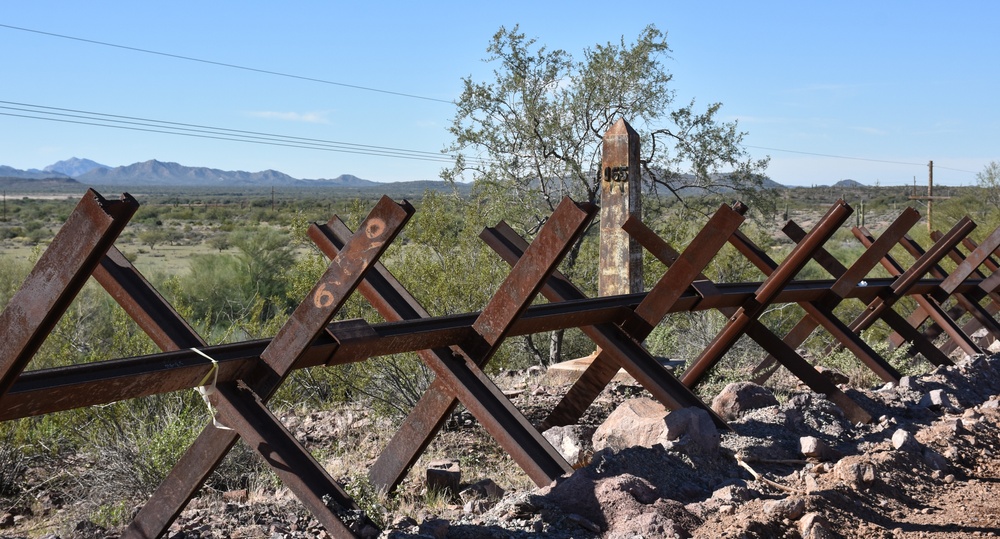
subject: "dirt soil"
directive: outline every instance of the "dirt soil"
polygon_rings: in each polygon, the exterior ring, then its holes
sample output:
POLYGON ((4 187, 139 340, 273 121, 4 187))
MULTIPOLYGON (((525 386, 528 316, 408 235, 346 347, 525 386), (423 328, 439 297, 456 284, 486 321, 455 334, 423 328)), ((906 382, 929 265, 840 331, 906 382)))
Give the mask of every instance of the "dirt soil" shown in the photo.
MULTIPOLYGON (((994 537, 1000 529, 1000 397, 1000 357, 967 359, 958 366, 938 369, 927 375, 868 391, 849 390, 849 394, 877 418, 869 425, 851 425, 834 405, 818 394, 799 393, 780 406, 753 410, 732 423, 733 433, 724 433, 719 451, 707 452, 677 444, 668 450, 660 446, 598 452, 588 466, 544 489, 508 496, 484 514, 462 516, 450 521, 448 532, 437 537, 560 537, 653 538, 658 537, 733 538, 929 538, 994 537), (800 445, 803 435, 818 438, 826 449, 820 458, 803 456, 800 445)), ((410 529, 385 533, 389 537, 418 537, 410 529)))
MULTIPOLYGON (((935 538, 996 537, 1000 532, 1000 356, 968 358, 955 367, 939 368, 924 376, 870 390, 847 392, 877 419, 869 424, 851 425, 837 407, 818 394, 799 392, 780 405, 752 410, 731 423, 733 431, 723 433, 718 449, 702 450, 682 438, 667 449, 661 445, 597 451, 586 466, 542 489, 509 489, 499 500, 468 495, 431 509, 407 507, 405 513, 381 515, 386 523, 383 538, 640 538, 683 537, 706 538, 935 538), (805 435, 819 440, 818 456, 804 457, 801 444, 805 435)), ((305 538, 330 536, 284 488, 268 492, 206 493, 192 501, 169 531, 170 539, 233 537, 305 538)), ((82 519, 59 534, 34 532, 47 504, 49 516, 71 510, 41 490, 33 514, 0 514, 0 538, 90 539, 120 536, 122 529, 106 529, 82 519)), ((286 419, 290 429, 311 448, 327 447, 332 437, 343 436, 342 421, 318 412, 286 419)), ((512 395, 516 405, 533 420, 539 420, 563 391, 536 384, 512 395)), ((585 418, 582 431, 590 433, 615 404, 639 392, 627 385, 606 390, 594 411, 585 418)), ((474 426, 460 417, 444 437, 453 450, 461 451, 463 439, 474 445, 474 426)))

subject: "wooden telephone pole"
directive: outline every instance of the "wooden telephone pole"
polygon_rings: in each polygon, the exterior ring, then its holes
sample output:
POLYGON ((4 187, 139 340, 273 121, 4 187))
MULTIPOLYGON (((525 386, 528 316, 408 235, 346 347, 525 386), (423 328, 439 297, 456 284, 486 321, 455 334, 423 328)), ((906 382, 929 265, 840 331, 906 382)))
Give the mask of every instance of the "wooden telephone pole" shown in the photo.
POLYGON ((927 200, 927 229, 929 234, 933 229, 932 221, 933 217, 933 200, 944 200, 952 197, 946 196, 935 196, 933 193, 933 161, 929 161, 928 167, 929 167, 928 185, 927 196, 917 196, 915 182, 914 183, 913 195, 907 198, 911 200, 927 200))

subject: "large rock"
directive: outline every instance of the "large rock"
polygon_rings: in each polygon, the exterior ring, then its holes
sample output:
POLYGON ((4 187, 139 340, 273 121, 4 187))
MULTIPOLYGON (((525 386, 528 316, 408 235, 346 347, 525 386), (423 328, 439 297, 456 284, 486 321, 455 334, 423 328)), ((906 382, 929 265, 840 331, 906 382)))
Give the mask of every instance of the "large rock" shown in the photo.
POLYGON ((670 412, 660 403, 648 398, 636 398, 623 402, 593 434, 593 448, 595 452, 608 448, 616 451, 633 446, 651 447, 657 444, 680 449, 691 449, 699 451, 716 451, 720 443, 720 436, 711 415, 705 410, 698 408, 684 408, 670 412))
POLYGON ((721 437, 711 415, 704 409, 693 407, 689 407, 672 411, 666 417, 665 421, 666 425, 665 436, 673 447, 683 447, 688 450, 694 450, 709 453, 717 451, 720 445, 721 437))
POLYGON ((913 452, 921 449, 921 445, 911 433, 903 429, 897 429, 891 438, 892 445, 897 450, 911 452, 913 452))
POLYGON ((591 451, 590 443, 586 437, 587 429, 578 425, 552 427, 542 433, 544 437, 567 461, 574 468, 578 468, 587 464, 591 451))
POLYGON ((734 420, 747 411, 762 408, 779 405, 778 401, 769 390, 759 385, 749 382, 736 382, 727 385, 713 400, 711 407, 719 416, 728 421, 734 420))
POLYGON ((811 436, 805 436, 800 438, 800 450, 803 455, 808 458, 812 458, 820 460, 833 461, 838 459, 841 455, 836 451, 829 447, 825 442, 818 438, 811 436))
POLYGON ((593 436, 593 448, 595 452, 606 448, 610 448, 616 451, 627 447, 638 446, 651 447, 656 444, 666 443, 666 424, 665 419, 668 413, 665 407, 657 401, 647 398, 635 398, 623 402, 605 421, 596 431, 593 436))

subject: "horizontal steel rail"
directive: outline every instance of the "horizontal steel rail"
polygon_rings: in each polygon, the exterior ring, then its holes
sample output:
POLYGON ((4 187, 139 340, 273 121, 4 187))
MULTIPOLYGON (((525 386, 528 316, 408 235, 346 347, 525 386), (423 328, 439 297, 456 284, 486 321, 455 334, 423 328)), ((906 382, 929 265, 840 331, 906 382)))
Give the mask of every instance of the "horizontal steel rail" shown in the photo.
MULTIPOLYGON (((24 372, 0 401, 0 421, 114 402, 122 400, 198 387, 213 368, 213 363, 194 350, 185 350, 24 372)), ((359 320, 338 321, 328 325, 326 334, 320 335, 295 365, 295 369, 354 362, 368 358, 447 346, 464 338, 479 313, 468 313, 427 319, 369 324, 359 320)), ((567 301, 532 306, 511 326, 510 337, 606 323, 621 323, 645 297, 645 293, 567 301)), ((218 361, 218 382, 235 381, 253 364, 269 343, 270 338, 237 343, 208 346, 200 351, 218 361)), ((702 299, 693 289, 685 291, 668 312, 673 313, 739 307, 753 297, 760 283, 716 283, 719 294, 702 299)), ((793 281, 777 295, 774 303, 816 302, 824 299, 834 280, 793 281)), ((854 286, 844 298, 863 298, 890 292, 893 279, 868 279, 864 286, 854 286)), ((908 294, 931 294, 940 283, 941 279, 925 279, 910 288, 908 294)), ((955 293, 966 293, 976 290, 982 280, 972 279, 960 284, 955 293)))
POLYGON ((598 208, 565 199, 530 245, 504 225, 485 231, 481 237, 514 267, 482 311, 432 318, 377 260, 414 212, 408 203, 397 204, 383 197, 355 234, 335 218, 310 230, 314 240, 333 261, 275 338, 208 346, 113 245, 138 205, 129 196, 110 202, 89 191, 0 317, 0 422, 210 385, 206 394, 218 412, 126 531, 125 537, 160 537, 240 436, 257 448, 282 480, 332 534, 357 538, 367 521, 342 521, 340 515, 359 507, 267 408, 267 402, 293 369, 343 365, 392 354, 415 353, 438 375, 370 472, 373 482, 387 489, 395 486, 422 453, 456 403, 461 402, 537 484, 546 484, 572 468, 481 370, 506 338, 577 327, 600 348, 596 358, 542 424, 543 428, 575 422, 622 367, 667 408, 701 407, 723 428, 728 425, 690 389, 745 335, 755 339, 796 377, 829 396, 855 421, 869 421, 870 415, 802 358, 794 348, 820 326, 882 378, 893 381, 899 376, 858 334, 879 317, 936 366, 950 364, 945 348, 959 342, 968 353, 980 348, 940 305, 954 298, 983 328, 1000 328, 991 310, 978 305, 984 298, 996 299, 1000 273, 990 256, 1000 244, 1000 229, 964 257, 955 248, 975 226, 967 217, 926 251, 908 243, 917 261, 904 270, 887 253, 920 216, 908 208, 879 241, 855 230, 867 250, 849 267, 835 260, 823 247, 853 210, 839 200, 808 234, 789 223, 796 246, 780 264, 740 233, 744 206, 722 206, 683 252, 675 251, 635 218, 622 227, 668 266, 650 292, 588 298, 555 268, 584 231, 598 208), (25 370, 49 332, 91 274, 164 352, 33 371, 25 370), (640 343, 669 314, 717 309, 730 320, 680 380, 661 367, 640 343), (712 283, 702 272, 728 241, 767 276, 762 282, 712 283), (758 319, 769 305, 798 303, 808 315, 783 339, 758 319), (332 320, 356 288, 387 321, 332 320), (846 299, 858 299, 868 307, 850 326, 837 318, 832 309, 846 299), (838 279, 794 280, 810 259, 816 259, 838 279), (951 340, 938 347, 919 327, 929 315, 951 340), (920 308, 907 318, 894 311, 906 296, 916 297, 920 308), (867 272, 880 261, 894 277, 867 279, 867 272), (950 255, 958 266, 947 274, 937 262, 950 255), (539 292, 552 302, 528 306, 539 292))

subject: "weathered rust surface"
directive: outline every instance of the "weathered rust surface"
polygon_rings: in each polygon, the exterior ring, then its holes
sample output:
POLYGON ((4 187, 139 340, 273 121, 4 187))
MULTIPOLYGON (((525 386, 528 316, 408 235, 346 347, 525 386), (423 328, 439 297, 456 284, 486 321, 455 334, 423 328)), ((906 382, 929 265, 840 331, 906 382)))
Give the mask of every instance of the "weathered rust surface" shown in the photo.
MULTIPOLYGON (((830 270, 836 267, 827 260, 822 249, 816 252, 817 259, 826 270, 837 280, 822 303, 830 312, 844 299, 846 291, 863 280, 880 259, 879 254, 893 248, 888 238, 905 234, 919 219, 919 214, 911 208, 907 208, 890 226, 883 235, 883 240, 876 246, 869 245, 864 253, 854 262, 850 268, 838 275, 830 270)), ((807 339, 821 324, 821 320, 808 315, 800 320, 782 340, 793 347, 797 347, 807 339)), ((756 383, 763 384, 778 367, 774 357, 766 357, 752 372, 756 383)), ((783 228, 783 232, 795 242, 799 242, 806 236, 806 232, 790 219, 783 228)), ((857 357, 862 359, 869 354, 868 349, 854 347, 862 354, 857 357)), ((843 332, 843 324, 838 324, 835 329, 843 332)))
MULTIPOLYGON (((826 394, 830 400, 838 405, 852 422, 869 423, 872 418, 868 412, 820 373, 795 351, 795 346, 779 338, 758 320, 753 319, 746 330, 749 336, 798 378, 816 392, 826 394)), ((679 258, 675 250, 641 223, 632 223, 630 233, 639 239, 643 246, 660 261, 669 267, 676 263, 679 258)), ((721 294, 716 285, 700 272, 693 286, 703 298, 713 298, 721 294)), ((737 314, 737 307, 721 307, 717 310, 729 318, 737 314)))
MULTIPOLYGON (((912 356, 920 354, 936 365, 950 365, 954 363, 936 348, 932 342, 893 309, 886 309, 880 314, 880 318, 896 332, 904 337, 911 344, 907 348, 907 352, 912 356)), ((817 261, 832 275, 842 278, 853 279, 859 276, 860 269, 854 270, 845 267, 824 249, 817 252, 817 261)), ((887 256, 888 251, 891 247, 892 241, 903 228, 890 226, 887 230, 888 235, 877 245, 866 246, 873 256, 867 257, 869 261, 874 260, 876 254, 882 253, 887 256)), ((793 234, 804 236, 804 232, 800 229, 787 231, 793 234)), ((875 295, 861 301, 870 302, 875 295)), ((915 216, 911 219, 914 224, 919 218, 915 216)), ((897 221, 907 216, 906 211, 897 221)), ((791 222, 788 229, 795 225, 791 222)))
POLYGON ((101 285, 161 350, 165 352, 194 347, 203 347, 207 344, 125 257, 117 248, 112 246, 92 274, 101 285))
MULTIPOLYGON (((487 380, 480 370, 491 358, 516 321, 526 309, 549 275, 579 238, 596 213, 597 208, 591 205, 577 205, 566 197, 542 228, 526 253, 525 258, 514 267, 472 325, 473 332, 468 340, 452 348, 455 358, 443 361, 432 360, 431 365, 438 377, 404 422, 404 427, 383 452, 370 475, 381 482, 397 482, 404 471, 400 465, 409 465, 416 457, 413 446, 407 444, 414 437, 426 446, 426 440, 434 435, 458 400, 473 411, 493 437, 506 447, 514 449, 512 456, 538 485, 547 484, 570 469, 568 464, 503 396, 487 401, 477 398, 472 382, 478 379, 485 384, 487 380)), ((489 394, 497 395, 499 391, 489 382, 489 394)))
MULTIPOLYGON (((389 245, 412 214, 413 208, 407 203, 397 204, 383 197, 362 224, 361 230, 356 233, 260 355, 260 361, 255 362, 244 384, 256 400, 267 402, 350 295, 373 264, 389 245)), ((266 431, 260 425, 277 421, 256 408, 248 407, 249 401, 236 401, 227 397, 237 394, 236 382, 226 382, 215 392, 213 402, 223 418, 237 416, 258 426, 250 431, 245 423, 232 425, 230 430, 208 425, 135 518, 123 536, 137 538, 160 536, 230 450, 238 435, 267 442, 253 446, 267 460, 270 445, 294 449, 284 457, 289 459, 305 450, 278 425, 272 425, 266 431), (255 409, 259 412, 251 417, 246 416, 255 409)), ((283 481, 310 510, 332 532, 343 532, 348 529, 339 519, 334 508, 347 509, 335 502, 344 498, 337 494, 339 488, 312 459, 295 457, 299 467, 282 476, 283 481)))
MULTIPOLYGON (((953 298, 985 327, 1000 328, 993 318, 998 304, 979 307, 982 298, 996 300, 1000 274, 991 256, 1000 246, 1000 231, 996 231, 964 257, 954 248, 975 225, 965 219, 906 270, 897 267, 894 279, 864 279, 874 263, 889 264, 888 249, 902 240, 916 213, 909 209, 847 269, 822 247, 851 210, 842 201, 833 207, 810 235, 798 230, 798 245, 780 265, 738 232, 740 212, 723 206, 681 255, 641 225, 628 230, 632 239, 641 238, 670 267, 650 292, 587 298, 554 268, 590 221, 597 208, 565 201, 530 246, 503 225, 484 233, 484 239, 516 267, 482 312, 432 318, 377 260, 412 213, 412 208, 383 199, 353 236, 337 219, 313 229, 318 244, 328 243, 333 263, 276 338, 209 347, 112 245, 137 205, 128 195, 112 203, 89 191, 0 319, 4 338, 0 343, 0 420, 196 387, 211 375, 219 378, 213 399, 221 422, 235 431, 208 425, 126 532, 127 537, 159 537, 240 436, 256 450, 333 535, 355 537, 368 522, 342 519, 358 506, 269 412, 266 402, 292 369, 360 361, 378 355, 416 351, 437 374, 437 379, 371 472, 375 483, 391 487, 422 452, 456 402, 462 402, 536 483, 544 485, 570 468, 481 370, 506 337, 579 326, 601 348, 599 357, 548 418, 545 426, 575 421, 621 366, 669 408, 706 405, 658 364, 639 343, 664 316, 672 312, 718 309, 733 319, 701 357, 722 357, 733 339, 745 334, 759 342, 802 380, 840 404, 854 421, 864 421, 868 414, 824 379, 796 353, 794 344, 821 324, 847 347, 866 355, 865 344, 831 313, 842 299, 859 298, 871 307, 851 328, 858 329, 880 316, 934 363, 947 364, 947 357, 916 329, 929 313, 955 342, 973 343, 936 302, 953 298), (36 349, 91 273, 165 353, 21 373, 36 349), (762 283, 711 283, 701 272, 727 240, 733 243, 769 276, 762 283), (756 319, 770 303, 800 303, 810 315, 782 340, 756 319), (356 286, 388 322, 373 324, 360 320, 330 321, 356 286), (917 324, 909 324, 891 308, 903 296, 915 296, 925 311, 917 324), (818 260, 837 280, 793 281, 794 276, 810 258, 818 260), (937 264, 943 256, 951 256, 959 267, 946 276, 937 264), (554 303, 527 307, 539 290, 554 303), (190 350, 193 346, 213 358, 213 362, 190 350)), ((895 376, 876 361, 872 369, 885 379, 895 376)))
MULTIPOLYGON (((985 291, 990 300, 984 307, 992 319, 1000 310, 1000 293, 995 290, 985 291)), ((990 273, 997 273, 1000 269, 1000 265, 994 257, 999 251, 995 249, 990 256, 986 257, 983 264, 990 273)), ((984 326, 973 317, 962 326, 962 332, 970 336, 984 326)), ((942 352, 948 354, 959 347, 959 343, 952 339, 941 346, 942 352)), ((980 246, 973 239, 966 237, 962 242, 964 247, 969 251, 973 251, 980 246)), ((964 310, 960 307, 963 302, 956 294, 956 299, 960 305, 952 308, 949 312, 954 311, 953 318, 958 318, 964 310)), ((983 341, 983 346, 987 346, 998 339, 992 332, 988 332, 983 341)), ((933 336, 940 333, 940 328, 933 325, 927 329, 928 334, 933 336)), ((944 235, 938 231, 931 232, 931 238, 935 241, 944 235)), ((985 278, 984 274, 978 272, 972 274, 977 278, 985 278)), ((914 318, 920 314, 915 311, 912 315, 914 318)))
MULTIPOLYGON (((725 422, 667 372, 638 344, 648 335, 650 330, 674 305, 694 278, 711 260, 716 252, 743 221, 742 213, 723 205, 691 244, 699 247, 687 249, 671 275, 665 275, 621 325, 621 329, 610 326, 593 326, 581 328, 588 337, 598 345, 598 355, 542 424, 542 428, 573 423, 577 421, 621 367, 670 410, 686 406, 698 406, 709 412, 720 426, 725 427, 725 422)), ((517 261, 523 241, 507 227, 486 230, 481 237, 509 263, 517 261)), ((551 301, 564 301, 583 298, 583 294, 561 274, 551 277, 542 292, 551 301)))
MULTIPOLYGON (((441 348, 419 350, 418 355, 438 376, 372 468, 370 474, 373 484, 388 490, 395 487, 437 433, 457 401, 461 401, 486 429, 515 459, 535 482, 546 483, 569 470, 569 466, 513 406, 481 371, 460 346, 455 349, 441 348)), ((574 208, 568 198, 553 217, 547 232, 540 233, 534 253, 558 253, 547 260, 538 260, 542 267, 522 269, 527 274, 552 271, 562 255, 578 238, 593 215, 593 208, 574 208), (543 245, 554 240, 563 244, 543 245)), ((378 265, 359 290, 384 318, 391 321, 407 318, 416 319, 428 317, 427 313, 384 267, 378 265)), ((517 305, 506 304, 507 314, 496 314, 502 311, 494 306, 492 317, 507 316, 509 321, 502 322, 502 331, 482 337, 493 350, 503 336, 520 317, 526 307, 526 301, 537 292, 530 290, 511 291, 512 286, 508 285, 506 291, 503 286, 494 298, 520 299, 517 305)), ((310 235, 326 254, 333 255, 339 250, 340 239, 347 230, 343 224, 332 222, 323 227, 315 227, 310 235)), ((482 312, 471 324, 465 336, 451 342, 468 342, 483 319, 482 312)), ((510 277, 506 282, 513 282, 515 287, 525 285, 525 277, 510 277)), ((481 354, 482 364, 489 360, 488 355, 481 354)))
MULTIPOLYGON (((120 400, 193 388, 198 386, 213 367, 210 361, 187 348, 173 352, 25 372, 18 379, 6 396, 0 398, 0 421, 113 402, 120 400)), ((342 359, 355 362, 373 356, 419 351, 429 346, 445 346, 466 334, 478 313, 466 314, 422 320, 371 325, 377 336, 369 338, 345 339, 340 345, 330 334, 340 334, 340 326, 352 327, 350 322, 335 322, 329 325, 330 333, 319 336, 294 367, 301 368, 340 363, 342 359)), ((537 332, 610 323, 621 323, 641 301, 645 293, 605 298, 591 298, 531 306, 512 328, 509 336, 528 335, 537 332)), ((206 347, 203 351, 218 361, 219 383, 237 380, 242 371, 251 367, 271 339, 259 340, 206 347)), ((686 290, 669 312, 673 313, 742 305, 751 298, 759 283, 717 283, 720 295, 702 299, 693 289, 686 290)), ((818 302, 825 298, 834 281, 793 282, 777 296, 775 303, 818 302)), ((867 286, 851 285, 844 298, 861 298, 888 292, 892 279, 867 279, 867 286)), ((912 288, 910 294, 928 294, 938 286, 941 280, 926 279, 912 288)), ((956 293, 970 293, 979 287, 980 280, 970 279, 956 289, 956 293)))
POLYGON ((689 387, 693 387, 699 383, 706 373, 736 342, 745 331, 751 320, 759 317, 765 308, 773 302, 781 291, 812 257, 814 252, 827 241, 853 211, 843 200, 836 202, 816 226, 789 254, 760 285, 753 298, 739 309, 701 355, 685 372, 682 378, 683 383, 689 387))
POLYGON ((884 310, 889 309, 905 295, 910 288, 914 285, 971 231, 975 228, 975 224, 966 218, 959 221, 948 234, 935 244, 909 268, 897 277, 891 287, 891 293, 879 296, 874 299, 868 304, 867 309, 850 324, 851 330, 857 333, 867 328, 877 320, 879 316, 884 310))
POLYGON ((108 201, 93 190, 88 190, 36 264, 17 293, 13 296, 0 316, 3 337, 0 341, 0 397, 9 390, 83 286, 97 265, 138 208, 138 204, 129 194, 123 194, 118 201, 108 201))
MULTIPOLYGON (((894 374, 888 364, 857 336, 849 331, 844 324, 832 316, 832 311, 845 297, 846 292, 864 280, 867 274, 887 255, 889 251, 920 218, 919 213, 908 207, 890 225, 878 240, 865 244, 866 250, 849 268, 845 268, 822 248, 816 251, 816 258, 826 270, 838 279, 831 290, 827 299, 818 305, 828 315, 816 317, 811 313, 800 321, 786 336, 785 341, 796 348, 821 324, 844 346, 851 350, 861 361, 880 374, 883 379, 891 379, 894 374)), ((883 320, 907 333, 913 340, 918 337, 907 329, 908 325, 895 312, 883 312, 883 320)), ((794 241, 800 241, 807 235, 796 223, 789 221, 782 230, 794 241)), ((769 365, 767 359, 753 371, 758 374, 757 380, 762 381, 766 379, 769 365)), ((877 295, 873 293, 861 295, 865 304, 877 295)))
MULTIPOLYGON (((976 321, 979 313, 973 301, 960 294, 956 294, 957 308, 955 318, 931 297, 925 296, 913 296, 918 306, 907 319, 911 326, 918 327, 924 323, 928 318, 932 319, 937 330, 946 332, 952 344, 962 347, 964 352, 971 355, 981 353, 981 348, 968 336, 976 330, 966 333, 954 321, 965 312, 971 313, 977 327, 983 327, 981 322, 976 321)), ((926 251, 911 238, 906 236, 900 240, 900 244, 915 260, 923 256, 926 251)), ((930 273, 933 277, 943 279, 948 276, 941 266, 936 265, 930 268, 930 273)), ((896 275, 902 274, 903 269, 890 258, 886 258, 888 262, 899 270, 891 270, 891 274, 896 275)), ((952 249, 948 255, 954 259, 958 256, 960 264, 963 258, 957 249, 952 249)), ((893 334, 890 338, 890 342, 895 346, 899 346, 901 339, 897 338, 897 334, 893 334)), ((869 233, 865 232, 860 235, 863 243, 869 241, 869 233)), ((943 347, 938 351, 947 354, 943 347)), ((994 330, 998 328, 993 321, 994 330)), ((993 319, 988 314, 987 318, 993 319)), ((988 325, 989 321, 983 321, 988 325)), ((983 277, 980 273, 979 278, 983 277)))
POLYGON ((257 451, 285 485, 306 505, 327 531, 337 537, 357 537, 366 525, 376 529, 363 514, 357 504, 310 454, 302 447, 256 395, 247 387, 234 384, 225 384, 218 387, 215 401, 222 423, 238 432, 248 446, 257 451), (358 515, 359 519, 349 523, 344 522, 339 515, 353 514, 358 515))

